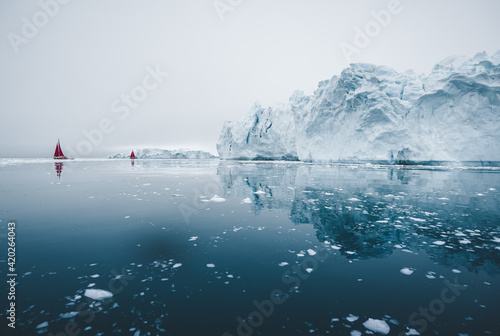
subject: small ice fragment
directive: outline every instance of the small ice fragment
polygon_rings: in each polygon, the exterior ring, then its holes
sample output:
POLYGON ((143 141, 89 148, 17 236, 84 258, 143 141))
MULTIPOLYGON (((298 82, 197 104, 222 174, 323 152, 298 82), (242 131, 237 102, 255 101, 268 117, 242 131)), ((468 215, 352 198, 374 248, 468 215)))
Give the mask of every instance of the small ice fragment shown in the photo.
POLYGON ((441 200, 449 200, 449 199, 445 197, 442 197, 437 199, 441 200))
POLYGON ((281 267, 289 265, 289 263, 287 262, 280 262, 279 265, 281 267))
POLYGON ((297 256, 300 257, 304 257, 304 253, 298 253, 297 256))
POLYGON ((35 329, 39 329, 48 327, 49 323, 46 321, 42 323, 41 323, 35 327, 37 328, 35 329))
POLYGON ((89 277, 93 278, 97 278, 101 275, 97 274, 93 274, 95 275, 92 275, 89 277))
POLYGON ((62 314, 59 315, 61 318, 68 319, 73 317, 79 314, 79 312, 70 312, 62 314))
POLYGON ((360 199, 356 198, 352 197, 354 198, 349 198, 348 201, 358 202, 361 201, 360 199))
POLYGON ((470 244, 471 242, 471 241, 467 239, 466 239, 459 240, 459 243, 464 244, 470 244))
POLYGON ((413 335, 420 335, 420 333, 416 330, 412 328, 410 329, 409 330, 409 331, 404 334, 409 336, 413 335))
POLYGON ((252 202, 250 198, 246 198, 242 200, 242 203, 246 204, 250 204, 252 202))
POLYGON ((206 263, 206 267, 210 268, 214 268, 215 266, 215 264, 211 263, 207 264, 206 263))
POLYGON ((198 239, 198 236, 192 236, 194 237, 190 237, 189 241, 194 241, 198 239))
POLYGON ((86 289, 84 295, 94 300, 102 300, 107 299, 113 297, 113 294, 110 292, 105 290, 97 289, 86 289))
POLYGON ((353 251, 346 251, 346 253, 352 255, 357 253, 353 251))
POLYGON ((437 240, 439 241, 434 241, 433 244, 441 246, 442 245, 446 244, 446 242, 442 241, 437 240))
POLYGON ((131 217, 130 216, 126 216, 123 218, 127 219, 131 217))
POLYGON ((307 250, 307 251, 310 256, 312 256, 316 255, 316 252, 314 250, 310 249, 307 250))
POLYGON ((461 271, 457 269, 452 269, 453 274, 454 273, 458 273, 456 274, 461 273, 461 271))
POLYGON ((331 248, 336 250, 340 250, 342 248, 340 246, 336 245, 331 245, 331 248))
POLYGON ((408 268, 404 268, 400 270, 401 273, 405 275, 410 275, 415 271, 412 269, 408 268))
POLYGON ((306 268, 306 270, 309 274, 310 273, 314 270, 311 268, 306 268))
POLYGON ((411 217, 409 218, 412 220, 418 222, 426 222, 426 220, 424 219, 417 218, 411 217))
POLYGON ((494 236, 492 241, 496 243, 500 243, 500 238, 496 237, 495 238, 494 236))
POLYGON ((362 334, 360 331, 356 330, 352 330, 351 332, 351 336, 361 336, 362 334))
POLYGON ((182 263, 177 263, 173 265, 173 268, 177 268, 182 266, 182 263))
POLYGON ((229 278, 233 278, 235 277, 231 274, 228 274, 227 277, 229 278))
POLYGON ((97 265, 97 263, 93 263, 88 266, 93 266, 97 265))
POLYGON ((347 316, 346 319, 347 320, 350 322, 354 322, 358 320, 359 318, 359 316, 354 316, 356 315, 349 314, 348 318, 347 316))
POLYGON ((217 195, 215 195, 209 200, 212 202, 225 202, 226 200, 226 199, 221 197, 217 195))
POLYGON ((260 195, 264 195, 267 193, 261 190, 258 191, 254 192, 254 194, 260 195))
POLYGON ((377 220, 376 223, 388 223, 388 220, 377 220))
POLYGON ((368 329, 374 332, 378 332, 382 334, 386 335, 390 332, 390 327, 385 321, 376 319, 369 318, 368 320, 363 323, 363 326, 368 329))

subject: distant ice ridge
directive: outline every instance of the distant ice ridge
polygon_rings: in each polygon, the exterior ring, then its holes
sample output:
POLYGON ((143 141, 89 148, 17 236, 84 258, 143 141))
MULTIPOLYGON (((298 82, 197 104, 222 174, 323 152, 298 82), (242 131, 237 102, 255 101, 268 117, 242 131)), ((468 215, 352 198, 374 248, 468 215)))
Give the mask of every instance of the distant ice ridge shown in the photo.
POLYGON ((400 73, 388 67, 368 64, 353 64, 342 72, 340 76, 320 82, 318 88, 311 97, 297 90, 290 98, 288 103, 272 108, 263 108, 258 104, 254 105, 247 116, 236 122, 226 122, 223 127, 217 147, 221 159, 298 159, 304 161, 380 161, 394 163, 441 161, 500 161, 500 50, 492 56, 480 52, 470 60, 464 57, 450 57, 435 65, 429 76, 419 75, 411 71, 400 73))
MULTIPOLYGON (((174 150, 170 150, 154 148, 148 148, 144 149, 134 149, 134 152, 137 158, 144 159, 210 159, 217 158, 211 154, 211 153, 199 150, 192 150, 184 149, 174 150)), ((117 159, 130 158, 130 152, 128 153, 120 153, 108 156, 108 158, 117 159)))

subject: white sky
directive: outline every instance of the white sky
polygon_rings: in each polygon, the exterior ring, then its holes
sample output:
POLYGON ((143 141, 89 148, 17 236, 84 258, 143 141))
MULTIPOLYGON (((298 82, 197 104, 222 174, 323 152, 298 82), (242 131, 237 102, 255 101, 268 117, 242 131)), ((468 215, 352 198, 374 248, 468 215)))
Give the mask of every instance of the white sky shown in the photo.
MULTIPOLYGON (((295 89, 312 93, 318 82, 339 74, 348 64, 340 49, 342 43, 353 43, 356 27, 362 29, 375 18, 370 13, 388 8, 389 0, 217 0, 221 3, 236 3, 232 11, 224 12, 222 21, 215 9, 213 0, 73 0, 59 8, 57 12, 44 23, 39 1, 25 0, 21 1, 1 1, 0 9, 0 157, 51 157, 58 137, 67 155, 80 156, 77 148, 89 149, 81 144, 86 138, 81 132, 98 128, 101 121, 106 118, 112 122, 113 131, 103 135, 102 140, 91 146, 88 157, 102 157, 115 152, 150 146, 169 148, 189 147, 214 152, 223 121, 241 119, 256 100, 267 106, 287 101, 295 89), (148 66, 170 73, 156 89, 149 91, 146 98, 122 120, 112 109, 111 103, 142 83, 148 66), (33 23, 33 16, 45 25, 19 45, 17 54, 10 40, 13 33, 22 37, 23 17, 33 23)), ((436 62, 456 53, 471 56, 483 50, 491 54, 500 48, 500 19, 500 0, 400 0, 402 12, 392 16, 390 24, 382 29, 360 53, 352 57, 353 61, 388 65, 400 71, 411 69, 428 73, 436 62)), ((45 4, 57 0, 41 0, 45 4)))

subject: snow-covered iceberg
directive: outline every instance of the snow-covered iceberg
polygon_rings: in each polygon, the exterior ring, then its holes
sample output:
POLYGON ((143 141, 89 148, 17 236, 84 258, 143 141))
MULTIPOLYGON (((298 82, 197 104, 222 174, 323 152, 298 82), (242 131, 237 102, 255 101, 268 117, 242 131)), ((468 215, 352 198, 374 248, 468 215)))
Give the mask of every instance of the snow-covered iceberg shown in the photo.
MULTIPOLYGON (((211 154, 211 153, 199 150, 190 150, 184 149, 174 150, 170 150, 154 148, 148 148, 144 149, 134 149, 134 152, 137 158, 144 159, 210 159, 217 158, 211 154)), ((108 156, 108 158, 115 159, 121 159, 130 157, 130 152, 128 153, 120 153, 108 156)))
POLYGON ((263 108, 257 103, 241 121, 224 123, 217 147, 221 159, 270 159, 297 158, 303 161, 376 161, 398 163, 443 161, 472 161, 477 162, 500 161, 500 51, 491 56, 483 52, 470 59, 463 57, 450 57, 435 65, 429 75, 419 75, 411 71, 400 73, 388 67, 368 64, 353 64, 342 72, 340 76, 320 82, 317 90, 310 97, 298 90, 291 96, 288 103, 272 108, 263 108))

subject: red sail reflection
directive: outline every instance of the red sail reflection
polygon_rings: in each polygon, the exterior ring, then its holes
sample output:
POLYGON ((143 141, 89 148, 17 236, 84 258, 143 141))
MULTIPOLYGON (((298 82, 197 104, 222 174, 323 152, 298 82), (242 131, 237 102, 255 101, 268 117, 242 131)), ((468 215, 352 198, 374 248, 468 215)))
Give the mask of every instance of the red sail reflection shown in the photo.
POLYGON ((62 172, 63 168, 63 162, 55 162, 55 167, 56 173, 60 180, 62 172))

